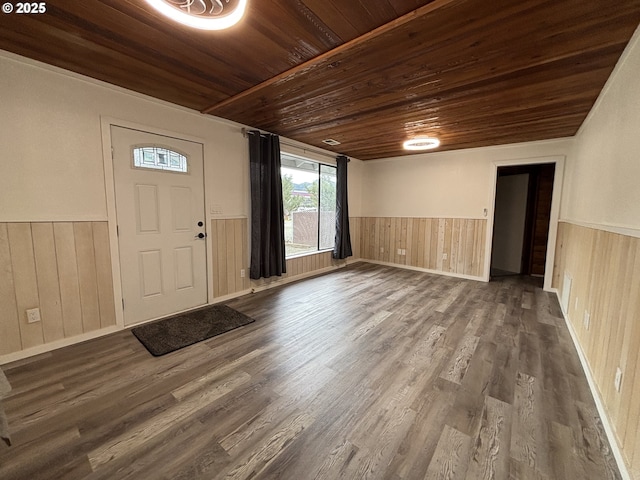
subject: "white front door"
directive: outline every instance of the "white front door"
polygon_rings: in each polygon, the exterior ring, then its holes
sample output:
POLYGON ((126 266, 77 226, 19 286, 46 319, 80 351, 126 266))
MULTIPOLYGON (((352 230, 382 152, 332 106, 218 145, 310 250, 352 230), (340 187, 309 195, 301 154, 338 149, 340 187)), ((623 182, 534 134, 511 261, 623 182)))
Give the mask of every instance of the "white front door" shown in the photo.
POLYGON ((125 326, 175 313, 206 304, 207 300, 205 220, 203 173, 203 148, 201 144, 112 125, 111 132, 115 185, 115 192, 125 326))

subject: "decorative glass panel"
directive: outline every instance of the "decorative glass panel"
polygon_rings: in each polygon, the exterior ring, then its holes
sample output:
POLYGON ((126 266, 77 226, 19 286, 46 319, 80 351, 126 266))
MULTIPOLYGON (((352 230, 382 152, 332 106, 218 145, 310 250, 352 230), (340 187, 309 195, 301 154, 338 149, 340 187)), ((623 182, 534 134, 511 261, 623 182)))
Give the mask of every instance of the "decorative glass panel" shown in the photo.
POLYGON ((178 152, 173 151, 163 147, 155 146, 141 146, 134 148, 133 153, 134 167, 154 169, 173 172, 188 173, 188 166, 187 157, 178 152))

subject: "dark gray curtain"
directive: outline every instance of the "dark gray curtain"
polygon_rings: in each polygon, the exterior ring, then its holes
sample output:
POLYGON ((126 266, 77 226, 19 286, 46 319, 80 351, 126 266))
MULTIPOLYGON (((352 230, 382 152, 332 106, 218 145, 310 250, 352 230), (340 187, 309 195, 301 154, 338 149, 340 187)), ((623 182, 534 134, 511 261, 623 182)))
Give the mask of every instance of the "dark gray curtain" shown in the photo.
POLYGON ((332 255, 334 259, 344 259, 352 255, 352 250, 350 236, 348 205, 347 178, 347 166, 349 159, 345 156, 341 155, 337 157, 337 174, 336 197, 336 233, 334 250, 332 255))
POLYGON ((251 254, 250 279, 267 278, 273 276, 280 276, 286 272, 286 265, 284 235, 284 220, 281 175, 280 168, 281 164, 279 136, 270 134, 262 134, 257 131, 249 131, 249 138, 251 203, 251 254))

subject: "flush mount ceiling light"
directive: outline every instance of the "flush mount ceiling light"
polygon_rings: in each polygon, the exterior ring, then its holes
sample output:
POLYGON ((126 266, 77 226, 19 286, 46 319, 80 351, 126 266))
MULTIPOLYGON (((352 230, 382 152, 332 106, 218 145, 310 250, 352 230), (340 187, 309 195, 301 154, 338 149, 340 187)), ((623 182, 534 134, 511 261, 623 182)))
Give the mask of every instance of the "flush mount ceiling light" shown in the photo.
POLYGON ((405 141, 403 144, 404 149, 409 150, 425 150, 437 148, 440 144, 439 140, 435 138, 425 137, 418 137, 405 141))
POLYGON ((246 9, 247 0, 146 0, 148 4, 164 15, 175 21, 187 26, 204 30, 220 30, 228 28, 236 24, 243 16, 246 9))

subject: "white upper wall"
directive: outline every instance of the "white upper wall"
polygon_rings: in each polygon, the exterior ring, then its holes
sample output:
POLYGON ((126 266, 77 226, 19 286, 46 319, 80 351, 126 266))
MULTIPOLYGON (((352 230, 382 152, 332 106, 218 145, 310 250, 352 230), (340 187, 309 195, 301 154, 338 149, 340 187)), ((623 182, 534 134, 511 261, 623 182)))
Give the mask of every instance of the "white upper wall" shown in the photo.
POLYGON ((561 214, 562 219, 604 226, 634 229, 640 229, 640 27, 632 38, 589 116, 576 136, 575 154, 568 162, 561 214))
POLYGON ((363 183, 362 216, 449 218, 484 218, 484 209, 491 211, 490 205, 493 200, 493 163, 507 161, 569 155, 573 141, 569 139, 555 140, 434 153, 428 153, 364 162, 363 183))
POLYGON ((358 217, 362 216, 362 203, 364 186, 363 185, 363 174, 365 162, 352 158, 348 165, 348 172, 347 176, 348 180, 348 191, 349 205, 348 205, 350 217, 358 217))
POLYGON ((238 127, 178 107, 0 51, 0 143, 3 147, 0 181, 0 221, 103 220, 107 218, 101 128, 101 117, 111 117, 157 129, 200 138, 204 143, 206 181, 208 203, 222 206, 224 215, 247 215, 248 146, 238 127))
MULTIPOLYGON (((219 206, 224 217, 249 216, 248 140, 241 135, 241 126, 116 87, 0 50, 0 143, 2 150, 0 161, 0 221, 60 221, 107 220, 107 212, 104 175, 101 118, 107 117, 165 132, 197 138, 204 143, 205 167, 205 183, 208 214, 213 205, 219 206)), ((352 210, 358 214, 361 184, 358 174, 358 161, 350 162, 350 196, 354 198, 352 210)))

